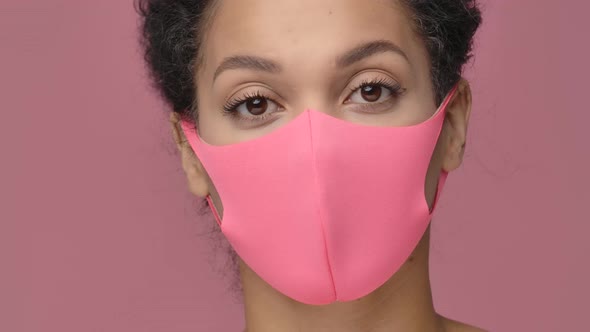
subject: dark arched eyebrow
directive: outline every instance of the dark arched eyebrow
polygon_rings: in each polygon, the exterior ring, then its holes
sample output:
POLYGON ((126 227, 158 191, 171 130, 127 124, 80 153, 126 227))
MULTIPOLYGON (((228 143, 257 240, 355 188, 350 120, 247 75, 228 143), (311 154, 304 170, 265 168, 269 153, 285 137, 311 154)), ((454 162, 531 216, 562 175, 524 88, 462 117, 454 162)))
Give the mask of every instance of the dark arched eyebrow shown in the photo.
POLYGON ((348 51, 336 59, 336 63, 337 67, 342 68, 349 66, 368 57, 372 56, 376 54, 388 52, 393 52, 398 54, 402 56, 405 60, 409 62, 409 59, 405 52, 397 45, 390 41, 386 40, 378 40, 360 44, 354 48, 348 51))
MULTIPOLYGON (((392 52, 400 55, 409 62, 409 58, 401 48, 392 42, 387 40, 377 40, 364 43, 357 46, 336 58, 336 66, 340 69, 351 65, 373 55, 386 52, 392 52)), ((237 55, 225 58, 215 71, 213 81, 224 71, 232 69, 246 69, 271 73, 279 73, 283 70, 280 64, 272 60, 256 56, 248 55, 237 55)))
POLYGON ((219 65, 214 74, 214 80, 224 71, 232 69, 247 69, 272 73, 278 73, 282 71, 282 67, 276 62, 269 59, 262 58, 257 56, 243 55, 238 55, 236 56, 232 56, 224 59, 222 63, 219 65))

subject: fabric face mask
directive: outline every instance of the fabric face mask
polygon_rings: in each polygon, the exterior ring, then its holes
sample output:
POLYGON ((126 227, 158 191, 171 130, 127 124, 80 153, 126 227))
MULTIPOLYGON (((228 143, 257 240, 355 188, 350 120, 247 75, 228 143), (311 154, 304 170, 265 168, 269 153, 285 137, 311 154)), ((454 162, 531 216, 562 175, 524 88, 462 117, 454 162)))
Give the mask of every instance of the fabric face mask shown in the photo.
MULTIPOLYGON (((405 262, 423 235, 432 217, 424 193, 427 170, 443 124, 446 106, 456 90, 455 86, 432 117, 417 125, 398 127, 367 126, 345 121, 315 110, 306 110, 288 123, 264 136, 234 144, 217 146, 208 144, 197 133, 193 123, 182 121, 182 128, 190 144, 209 175, 218 192, 224 208, 222 221, 210 197, 207 198, 221 230, 242 260, 264 280, 278 291, 299 302, 316 305, 355 300, 368 294, 384 284, 405 262)), ((447 176, 444 171, 440 174, 433 211, 447 176)))

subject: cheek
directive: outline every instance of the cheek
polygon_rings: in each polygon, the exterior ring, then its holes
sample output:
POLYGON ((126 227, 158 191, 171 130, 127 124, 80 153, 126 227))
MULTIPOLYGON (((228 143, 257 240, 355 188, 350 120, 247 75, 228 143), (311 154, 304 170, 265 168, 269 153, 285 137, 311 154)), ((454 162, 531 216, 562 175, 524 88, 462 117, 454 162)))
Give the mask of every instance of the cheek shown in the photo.
POLYGON ((209 144, 214 145, 221 145, 230 144, 235 142, 232 134, 233 130, 229 124, 230 122, 224 117, 222 108, 216 105, 210 91, 206 91, 199 94, 197 99, 198 101, 198 128, 200 137, 209 144))

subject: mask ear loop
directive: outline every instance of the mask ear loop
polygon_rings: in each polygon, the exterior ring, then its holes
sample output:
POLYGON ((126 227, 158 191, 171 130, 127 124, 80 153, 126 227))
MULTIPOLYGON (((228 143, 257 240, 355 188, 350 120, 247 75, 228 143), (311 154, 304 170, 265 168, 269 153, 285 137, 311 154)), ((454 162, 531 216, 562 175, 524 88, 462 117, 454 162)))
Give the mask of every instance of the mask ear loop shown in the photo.
MULTIPOLYGON (((196 126, 192 126, 186 121, 182 120, 181 125, 185 135, 188 138, 189 135, 193 135, 198 139, 200 140, 196 126)), ((206 199, 211 210, 218 225, 221 227, 222 221, 221 223, 221 218, 214 205, 210 195, 206 195, 206 199)))
MULTIPOLYGON (((441 170, 437 184, 437 188, 433 203, 431 208, 428 215, 432 216, 436 208, 444 186, 449 174, 446 170, 441 170)), ((458 83, 454 85, 441 105, 441 106, 446 114, 446 109, 450 101, 453 97, 455 93, 458 88, 458 83)), ((441 126, 441 133, 442 131, 442 124, 441 126)), ((443 124, 444 126, 444 119, 443 124)))
POLYGON ((221 228, 222 225, 222 221, 220 216, 212 200, 210 195, 207 195, 206 199, 209 205, 217 223, 221 228))
POLYGON ((437 204, 441 195, 444 185, 448 176, 448 172, 442 170, 437 184, 437 189, 433 203, 428 215, 432 216, 437 206, 437 204))

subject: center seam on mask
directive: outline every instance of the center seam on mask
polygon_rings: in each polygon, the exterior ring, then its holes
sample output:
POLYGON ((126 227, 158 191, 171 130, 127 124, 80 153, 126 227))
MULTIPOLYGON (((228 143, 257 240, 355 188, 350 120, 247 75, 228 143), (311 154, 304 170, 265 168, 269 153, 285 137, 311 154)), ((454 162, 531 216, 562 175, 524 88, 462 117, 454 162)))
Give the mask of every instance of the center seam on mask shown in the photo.
POLYGON ((313 143, 313 134, 311 118, 312 116, 311 111, 308 111, 308 115, 310 132, 310 142, 312 153, 313 173, 315 186, 314 193, 316 200, 316 206, 320 219, 320 223, 322 234, 324 241, 324 246, 325 254, 333 289, 333 293, 336 299, 338 299, 333 272, 328 252, 327 239, 323 219, 324 219, 322 213, 319 202, 320 195, 318 193, 319 188, 317 167, 316 158, 316 154, 313 143))

